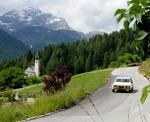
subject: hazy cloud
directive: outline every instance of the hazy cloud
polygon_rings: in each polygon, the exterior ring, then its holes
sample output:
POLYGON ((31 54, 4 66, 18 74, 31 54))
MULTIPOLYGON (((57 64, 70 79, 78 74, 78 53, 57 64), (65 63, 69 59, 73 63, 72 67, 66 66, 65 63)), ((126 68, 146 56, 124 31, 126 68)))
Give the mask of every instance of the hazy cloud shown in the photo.
POLYGON ((19 8, 31 6, 40 8, 41 9, 45 12, 49 12, 59 17, 65 18, 71 27, 77 30, 84 32, 95 31, 95 30, 100 31, 110 32, 114 30, 118 30, 121 26, 117 25, 114 17, 114 13, 117 8, 121 8, 126 6, 126 1, 128 0, 4 0, 6 1, 1 1, 0 8, 0 12, 3 13, 11 9, 15 8, 19 8))

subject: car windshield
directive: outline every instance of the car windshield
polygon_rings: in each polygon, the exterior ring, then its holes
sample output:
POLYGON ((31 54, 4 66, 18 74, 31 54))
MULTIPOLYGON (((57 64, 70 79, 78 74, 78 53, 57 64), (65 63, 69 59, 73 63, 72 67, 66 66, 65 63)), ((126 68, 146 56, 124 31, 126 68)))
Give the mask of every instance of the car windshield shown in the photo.
POLYGON ((128 79, 117 79, 116 82, 130 82, 130 80, 128 79))

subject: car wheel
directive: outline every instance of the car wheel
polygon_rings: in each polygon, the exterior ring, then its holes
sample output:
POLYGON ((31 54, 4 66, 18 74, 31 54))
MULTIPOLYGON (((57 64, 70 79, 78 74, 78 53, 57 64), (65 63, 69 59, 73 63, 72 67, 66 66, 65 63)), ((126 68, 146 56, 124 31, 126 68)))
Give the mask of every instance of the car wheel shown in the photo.
POLYGON ((131 91, 132 92, 135 90, 132 88, 131 91))
POLYGON ((131 92, 131 89, 129 88, 126 89, 127 92, 131 92))
POLYGON ((113 89, 113 90, 116 94, 117 90, 117 89, 113 89))

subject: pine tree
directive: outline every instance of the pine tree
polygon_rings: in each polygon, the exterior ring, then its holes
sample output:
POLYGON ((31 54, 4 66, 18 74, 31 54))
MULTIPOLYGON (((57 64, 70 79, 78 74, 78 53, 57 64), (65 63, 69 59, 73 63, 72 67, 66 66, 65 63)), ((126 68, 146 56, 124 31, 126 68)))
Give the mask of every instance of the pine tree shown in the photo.
POLYGON ((92 70, 92 55, 91 52, 86 60, 85 69, 85 71, 89 71, 92 70))
POLYGON ((27 54, 27 62, 30 62, 32 60, 33 56, 31 50, 29 50, 27 54))
POLYGON ((107 68, 107 67, 109 64, 109 56, 108 52, 105 52, 103 62, 103 68, 107 68))

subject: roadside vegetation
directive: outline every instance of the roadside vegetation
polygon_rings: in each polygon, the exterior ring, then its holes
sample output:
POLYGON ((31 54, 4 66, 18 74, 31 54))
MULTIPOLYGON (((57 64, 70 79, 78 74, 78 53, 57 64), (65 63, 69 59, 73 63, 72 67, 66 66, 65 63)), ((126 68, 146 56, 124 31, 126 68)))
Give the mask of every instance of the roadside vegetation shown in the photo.
MULTIPOLYGON (((145 61, 140 65, 139 71, 149 80, 150 80, 150 59, 149 59, 145 61)), ((144 87, 143 90, 142 94, 141 101, 143 104, 145 102, 147 97, 150 92, 149 88, 150 90, 150 85, 148 85, 144 87)))
POLYGON ((43 89, 47 95, 54 95, 56 92, 61 90, 66 87, 66 86, 69 82, 72 76, 72 74, 68 68, 66 67, 58 67, 60 68, 56 68, 56 70, 45 77, 43 81, 44 83, 44 87, 43 89))
POLYGON ((141 64, 139 69, 142 74, 149 79, 150 79, 150 59, 145 60, 147 61, 143 61, 143 63, 141 64))
POLYGON ((127 54, 125 54, 121 56, 119 56, 117 60, 110 63, 109 67, 114 68, 120 67, 123 66, 128 66, 137 65, 142 62, 142 60, 138 55, 134 54, 134 55, 126 53, 127 54))
POLYGON ((21 94, 26 94, 34 92, 35 96, 35 103, 31 104, 26 103, 22 102, 16 102, 11 105, 7 103, 8 104, 1 104, 0 113, 0 121, 3 122, 13 122, 31 117, 43 114, 45 114, 48 112, 56 111, 62 109, 67 108, 73 105, 78 103, 81 99, 92 93, 96 90, 104 85, 109 77, 112 70, 111 69, 108 69, 104 70, 98 70, 82 74, 77 75, 72 77, 71 81, 67 84, 65 88, 64 87, 61 91, 57 91, 54 95, 50 96, 45 94, 45 92, 43 92, 43 88, 44 84, 42 83, 35 85, 30 86, 26 88, 24 88, 18 89, 18 93, 21 94))

